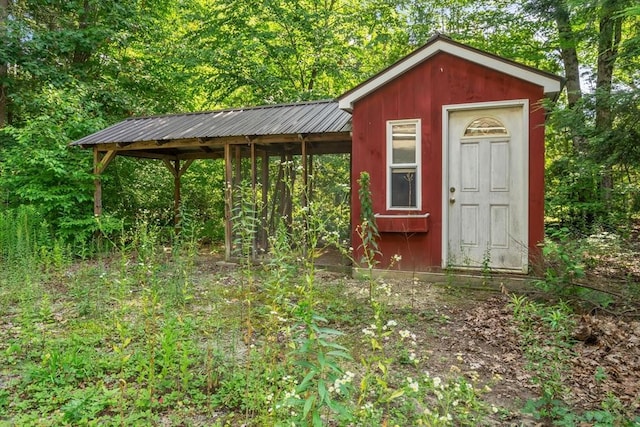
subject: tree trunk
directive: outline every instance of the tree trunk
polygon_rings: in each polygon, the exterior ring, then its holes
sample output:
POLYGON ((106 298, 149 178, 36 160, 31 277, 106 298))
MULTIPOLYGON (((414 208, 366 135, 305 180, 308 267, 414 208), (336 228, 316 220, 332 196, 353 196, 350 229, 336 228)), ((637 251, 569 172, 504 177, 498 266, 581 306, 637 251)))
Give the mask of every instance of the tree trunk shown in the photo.
MULTIPOLYGON (((7 98, 8 94, 8 88, 6 82, 8 78, 8 70, 7 63, 3 62, 0 65, 0 128, 3 128, 7 124, 8 110, 8 102, 7 98)), ((4 36, 5 27, 5 23, 8 13, 8 0, 0 0, 0 36, 4 36)))
POLYGON ((577 42, 576 36, 572 30, 569 13, 564 3, 559 2, 554 5, 554 18, 557 25, 562 59, 565 71, 567 98, 569 108, 573 108, 582 96, 580 81, 579 62, 576 48, 577 42))
MULTIPOLYGON (((606 138, 613 125, 613 117, 611 111, 610 101, 612 86, 613 72, 621 39, 623 18, 620 13, 624 8, 624 1, 616 0, 605 0, 600 8, 599 24, 597 76, 596 83, 596 104, 595 119, 596 133, 606 138)), ((611 191, 613 187, 613 177, 611 168, 606 159, 603 159, 605 166, 601 181, 602 196, 606 204, 611 198, 611 191)))
POLYGON ((605 131, 611 128, 613 120, 611 114, 611 109, 609 103, 611 92, 613 73, 615 63, 621 38, 622 21, 623 19, 619 14, 623 8, 622 2, 617 0, 607 0, 603 2, 600 12, 598 47, 598 55, 596 89, 596 130, 601 131, 605 131))
MULTIPOLYGON (((577 36, 572 29, 569 11, 564 2, 554 2, 552 5, 552 12, 558 31, 561 55, 565 72, 567 97, 567 105, 569 109, 579 112, 583 116, 582 111, 577 110, 581 107, 577 104, 582 97, 580 81, 579 61, 576 47, 578 43, 577 36)), ((584 136, 574 132, 572 136, 573 146, 576 153, 585 152, 587 143, 584 136)))
MULTIPOLYGON (((90 22, 91 16, 93 12, 93 7, 88 0, 84 0, 83 4, 82 9, 79 14, 78 30, 86 30, 90 26, 90 22)), ((75 65, 81 65, 87 62, 91 56, 92 53, 91 50, 77 44, 73 52, 72 63, 75 65)))

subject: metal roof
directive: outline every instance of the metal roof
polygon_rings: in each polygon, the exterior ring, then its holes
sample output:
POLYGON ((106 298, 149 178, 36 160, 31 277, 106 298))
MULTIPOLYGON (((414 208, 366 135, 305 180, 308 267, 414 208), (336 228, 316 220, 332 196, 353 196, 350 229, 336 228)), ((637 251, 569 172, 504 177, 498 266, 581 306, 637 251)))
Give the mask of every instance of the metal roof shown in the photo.
POLYGON ((71 145, 87 146, 110 143, 131 143, 143 141, 165 141, 198 138, 213 138, 241 136, 314 134, 346 132, 351 131, 351 114, 340 109, 336 100, 321 101, 231 109, 207 112, 177 114, 130 118, 71 143, 71 145))

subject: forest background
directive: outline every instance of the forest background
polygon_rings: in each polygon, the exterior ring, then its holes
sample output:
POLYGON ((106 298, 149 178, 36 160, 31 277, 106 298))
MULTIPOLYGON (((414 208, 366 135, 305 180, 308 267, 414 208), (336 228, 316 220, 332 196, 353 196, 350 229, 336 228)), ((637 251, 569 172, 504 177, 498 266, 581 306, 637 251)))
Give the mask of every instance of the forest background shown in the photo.
MULTIPOLYGON (((70 243, 90 240, 98 226, 93 216, 91 153, 67 146, 70 142, 130 116, 184 112, 334 98, 426 42, 436 30, 470 45, 567 78, 564 92, 557 102, 550 104, 547 124, 546 221, 578 233, 601 231, 629 232, 640 209, 640 6, 630 0, 492 0, 480 2, 465 0, 244 0, 0 0, 0 211, 9 212, 29 205, 56 237, 70 243)), ((160 162, 119 159, 105 171, 105 199, 106 223, 132 224, 142 212, 152 224, 172 225, 172 177, 160 162)), ((203 236, 214 240, 222 237, 223 177, 221 161, 205 161, 194 164, 183 179, 184 211, 201 224, 203 236)), ((317 167, 328 177, 348 172, 348 161, 329 157, 317 167)), ((348 188, 330 179, 327 192, 348 197, 348 188)))
MULTIPOLYGON (((0 0, 0 424, 18 425, 422 425, 640 425, 639 329, 639 317, 640 147, 640 7, 635 0, 432 0, 0 0), (508 292, 500 279, 499 295, 486 299, 493 273, 484 268, 477 292, 452 286, 455 273, 446 271, 439 286, 417 280, 392 281, 352 278, 315 269, 316 254, 330 236, 349 236, 349 160, 344 156, 316 156, 313 168, 313 216, 304 214, 304 228, 276 227, 270 243, 270 262, 256 266, 252 259, 257 210, 247 202, 234 205, 234 228, 241 257, 235 268, 214 263, 216 246, 201 245, 223 238, 224 195, 223 166, 220 160, 195 161, 182 178, 182 234, 173 235, 173 177, 161 161, 116 158, 103 173, 104 213, 98 221, 93 214, 92 154, 68 143, 129 117, 334 98, 425 43, 437 31, 475 47, 563 76, 567 80, 560 98, 547 104, 545 271, 531 287, 549 292, 549 304, 508 292)), ((375 232, 362 233, 364 264, 376 266, 375 232)), ((361 179, 360 203, 370 206, 369 192, 361 179)))

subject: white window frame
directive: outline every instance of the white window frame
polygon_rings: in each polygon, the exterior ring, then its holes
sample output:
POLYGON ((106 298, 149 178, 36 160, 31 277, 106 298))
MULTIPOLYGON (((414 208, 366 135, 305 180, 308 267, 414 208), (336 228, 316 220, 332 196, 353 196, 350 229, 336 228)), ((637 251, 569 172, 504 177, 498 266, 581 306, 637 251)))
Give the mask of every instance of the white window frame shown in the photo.
POLYGON ((421 138, 422 134, 421 119, 414 119, 392 120, 387 121, 386 134, 386 165, 387 185, 386 204, 387 210, 412 211, 419 211, 422 209, 421 204, 422 186, 421 175, 421 165, 422 161, 421 154, 421 138), (416 207, 398 206, 392 206, 392 170, 397 168, 415 168, 415 187, 416 207), (415 124, 416 130, 415 163, 393 163, 393 144, 392 131, 394 125, 402 125, 405 124, 415 124))

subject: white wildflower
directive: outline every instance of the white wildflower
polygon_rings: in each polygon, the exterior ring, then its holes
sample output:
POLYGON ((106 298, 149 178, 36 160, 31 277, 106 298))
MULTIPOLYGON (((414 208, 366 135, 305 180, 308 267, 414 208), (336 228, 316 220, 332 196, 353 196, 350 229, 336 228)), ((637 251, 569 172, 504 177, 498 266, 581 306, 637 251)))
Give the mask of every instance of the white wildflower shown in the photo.
POLYGON ((408 387, 415 392, 418 392, 419 388, 419 386, 417 382, 413 382, 415 381, 410 377, 407 377, 407 379, 408 387))
POLYGON ((434 387, 438 388, 442 388, 442 381, 440 377, 434 377, 433 379, 433 383, 434 387))

